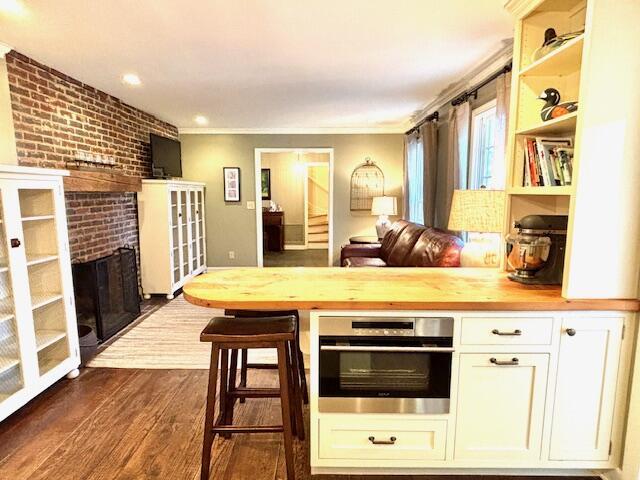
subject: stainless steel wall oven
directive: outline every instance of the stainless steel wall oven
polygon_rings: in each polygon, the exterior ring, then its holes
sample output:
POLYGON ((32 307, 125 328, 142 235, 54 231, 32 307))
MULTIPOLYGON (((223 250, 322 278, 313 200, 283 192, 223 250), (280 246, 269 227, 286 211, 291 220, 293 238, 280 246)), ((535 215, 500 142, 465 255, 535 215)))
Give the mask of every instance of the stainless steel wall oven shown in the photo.
POLYGON ((392 318, 368 317, 322 317, 320 321, 319 342, 319 412, 397 413, 414 413, 433 414, 449 412, 453 342, 453 317, 424 317, 392 318))

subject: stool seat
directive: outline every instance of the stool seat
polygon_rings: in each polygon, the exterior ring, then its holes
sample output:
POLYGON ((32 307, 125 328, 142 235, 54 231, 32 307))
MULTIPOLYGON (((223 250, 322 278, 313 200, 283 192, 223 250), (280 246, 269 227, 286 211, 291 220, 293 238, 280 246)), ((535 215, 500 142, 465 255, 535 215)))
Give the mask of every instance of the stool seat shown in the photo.
POLYGON ((293 316, 278 316, 280 317, 260 318, 243 318, 213 317, 201 333, 200 342, 232 343, 240 341, 270 342, 284 340, 282 341, 292 340, 295 335, 296 329, 296 318, 293 316))

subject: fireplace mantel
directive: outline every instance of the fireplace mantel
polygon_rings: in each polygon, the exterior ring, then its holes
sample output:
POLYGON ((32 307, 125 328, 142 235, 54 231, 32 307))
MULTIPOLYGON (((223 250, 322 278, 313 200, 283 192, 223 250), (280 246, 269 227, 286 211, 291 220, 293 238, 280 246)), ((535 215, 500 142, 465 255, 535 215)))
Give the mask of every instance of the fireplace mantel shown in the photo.
POLYGON ((142 188, 141 182, 141 178, 126 175, 113 170, 84 168, 80 169, 68 168, 69 176, 64 177, 64 185, 65 191, 72 192, 140 192, 142 188))

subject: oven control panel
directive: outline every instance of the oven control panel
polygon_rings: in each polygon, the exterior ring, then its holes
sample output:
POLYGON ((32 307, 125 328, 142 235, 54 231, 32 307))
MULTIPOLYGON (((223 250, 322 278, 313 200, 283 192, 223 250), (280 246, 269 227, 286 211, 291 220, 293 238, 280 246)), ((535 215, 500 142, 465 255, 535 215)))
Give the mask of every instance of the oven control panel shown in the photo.
POLYGON ((356 317, 324 316, 320 318, 319 331, 320 336, 365 337, 453 337, 453 317, 368 317, 360 316, 356 317))
POLYGON ((357 328, 358 329, 353 329, 353 333, 358 336, 395 336, 393 337, 401 336, 414 337, 414 330, 386 328, 385 329, 375 328, 361 328, 363 329, 357 328))

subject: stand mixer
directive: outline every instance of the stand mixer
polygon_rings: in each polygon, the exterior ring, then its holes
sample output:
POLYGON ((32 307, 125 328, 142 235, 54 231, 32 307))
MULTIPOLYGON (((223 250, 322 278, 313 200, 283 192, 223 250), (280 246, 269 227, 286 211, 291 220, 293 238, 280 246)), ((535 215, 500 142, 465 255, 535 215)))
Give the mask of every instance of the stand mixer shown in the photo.
POLYGON ((507 262, 509 267, 516 271, 508 275, 509 279, 520 283, 533 285, 544 284, 562 284, 568 217, 563 215, 529 215, 513 223, 518 233, 506 236, 507 248, 507 262))

